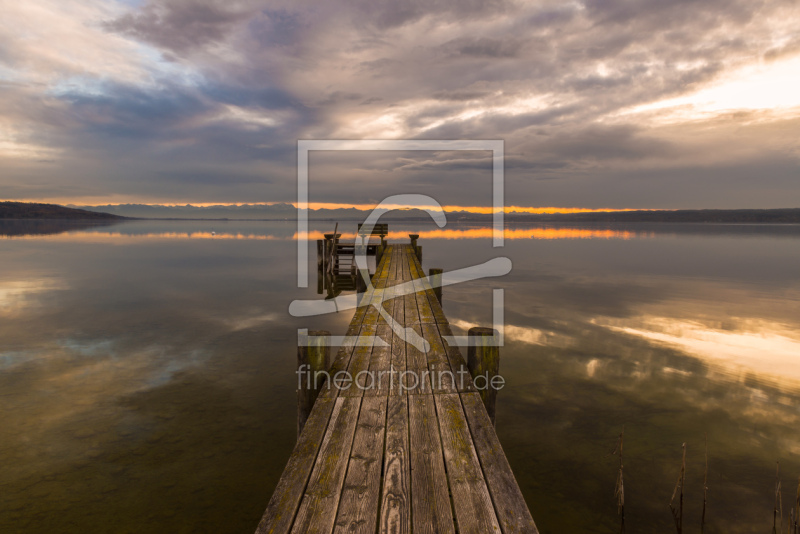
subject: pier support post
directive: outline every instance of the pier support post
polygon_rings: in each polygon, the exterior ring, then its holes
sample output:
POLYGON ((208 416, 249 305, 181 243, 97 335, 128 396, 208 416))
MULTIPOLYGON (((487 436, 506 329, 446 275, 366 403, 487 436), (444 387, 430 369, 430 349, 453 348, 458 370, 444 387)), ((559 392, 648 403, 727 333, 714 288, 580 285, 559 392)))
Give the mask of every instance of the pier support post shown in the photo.
POLYGON ((415 252, 419 262, 422 263, 422 247, 423 246, 419 245, 417 246, 416 247, 415 252))
POLYGON ((331 234, 324 234, 325 239, 324 246, 324 253, 326 270, 334 274, 338 274, 338 268, 339 264, 337 247, 338 241, 342 234, 338 233, 331 234))
POLYGON ((494 344, 498 334, 493 328, 473 327, 468 332, 469 343, 468 348, 468 358, 467 365, 472 376, 474 385, 479 392, 491 421, 495 425, 495 415, 497 391, 505 384, 501 376, 498 381, 495 377, 499 375, 499 347, 494 344), (502 381, 502 385, 498 383, 502 381))
POLYGON ((324 290, 325 260, 325 240, 317 240, 317 294, 322 294, 324 290))
POLYGON ((297 397, 298 418, 297 423, 297 433, 299 437, 308 418, 318 395, 326 380, 326 375, 331 363, 330 358, 330 331, 309 331, 307 339, 300 339, 298 344, 297 359, 298 368, 297 373, 298 384, 297 397))
POLYGON ((442 303, 442 288, 441 283, 442 279, 443 269, 437 268, 429 268, 429 278, 434 292, 437 299, 440 304, 442 303))
POLYGON ((357 270, 356 273, 356 293, 361 294, 358 298, 359 306, 367 289, 367 284, 366 280, 370 278, 370 274, 368 270, 357 270))
POLYGON ((323 241, 323 266, 326 273, 331 271, 330 265, 331 255, 332 241, 331 234, 324 234, 325 239, 323 241))
POLYGON ((416 251, 417 245, 417 241, 419 237, 419 234, 409 234, 410 241, 412 249, 416 251))

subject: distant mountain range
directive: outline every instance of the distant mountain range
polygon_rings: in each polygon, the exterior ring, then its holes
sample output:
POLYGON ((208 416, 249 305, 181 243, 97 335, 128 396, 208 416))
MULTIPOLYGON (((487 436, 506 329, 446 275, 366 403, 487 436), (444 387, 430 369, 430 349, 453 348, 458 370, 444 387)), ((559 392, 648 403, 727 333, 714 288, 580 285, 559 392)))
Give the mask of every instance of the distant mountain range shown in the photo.
MULTIPOLYGON (((130 204, 95 206, 82 206, 11 202, 0 202, 0 219, 115 220, 122 220, 127 218, 171 219, 287 220, 294 220, 297 216, 297 209, 289 203, 201 206, 186 205, 181 206, 130 204)), ((781 209, 753 209, 655 210, 538 214, 514 212, 505 214, 506 222, 553 223, 615 223, 652 222, 711 223, 800 223, 800 208, 781 209)), ((308 210, 308 218, 314 220, 349 221, 363 221, 370 212, 353 208, 308 210)), ((382 216, 381 221, 409 221, 429 219, 429 215, 422 210, 409 209, 388 211, 382 216)), ((492 215, 463 211, 447 212, 449 221, 462 220, 489 223, 492 219, 492 215)))
POLYGON ((559 214, 513 214, 507 215, 508 220, 531 222, 566 222, 589 223, 644 222, 677 223, 800 223, 800 208, 788 208, 786 209, 727 209, 677 210, 653 210, 606 212, 573 213, 559 214))
MULTIPOLYGON (((79 209, 109 213, 128 217, 166 219, 223 219, 246 220, 294 220, 297 216, 297 209, 290 203, 277 203, 275 204, 255 204, 202 206, 186 205, 180 206, 162 205, 130 204, 91 206, 69 206, 79 209)), ((317 209, 308 211, 309 219, 322 220, 356 220, 363 221, 370 212, 353 208, 341 209, 317 209)), ((407 210, 395 210, 387 213, 386 218, 390 220, 412 220, 429 217, 424 211, 413 209, 407 210)))
MULTIPOLYGON (((800 223, 800 208, 782 209, 757 209, 651 210, 542 214, 521 213, 517 212, 507 213, 505 217, 508 222, 568 222, 576 223, 649 222, 702 222, 725 223, 800 223)), ((174 206, 133 204, 94 206, 70 206, 89 211, 97 211, 129 217, 148 218, 275 220, 294 220, 298 212, 291 203, 267 204, 247 204, 235 206, 218 205, 214 206, 174 206)), ((308 210, 309 220, 364 221, 369 212, 353 208, 308 210)), ((381 221, 394 221, 429 219, 428 213, 417 209, 391 211, 382 216, 381 221)), ((448 219, 487 222, 492 220, 492 215, 462 211, 448 212, 448 219)))

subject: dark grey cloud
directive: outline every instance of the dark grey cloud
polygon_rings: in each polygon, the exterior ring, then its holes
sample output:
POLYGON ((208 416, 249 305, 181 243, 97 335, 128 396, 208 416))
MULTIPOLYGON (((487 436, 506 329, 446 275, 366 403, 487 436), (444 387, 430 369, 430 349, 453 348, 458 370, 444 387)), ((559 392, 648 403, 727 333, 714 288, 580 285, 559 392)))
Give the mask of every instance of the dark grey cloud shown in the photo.
POLYGON ((453 20, 465 20, 494 15, 511 7, 512 3, 504 0, 411 0, 404 2, 399 2, 392 0, 360 0, 351 4, 355 7, 355 16, 366 20, 379 29, 389 29, 418 22, 422 19, 436 17, 449 18, 453 20))
MULTIPOLYGON (((0 152, 6 171, 0 182, 6 194, 63 194, 71 182, 76 194, 122 194, 191 201, 288 200, 293 199, 297 140, 334 138, 503 139, 506 144, 506 177, 510 194, 537 204, 655 206, 669 198, 675 207, 687 207, 701 197, 712 207, 738 206, 752 188, 744 177, 721 189, 718 178, 733 168, 763 169, 780 184, 780 193, 757 195, 759 206, 784 204, 793 190, 784 177, 799 160, 794 114, 783 118, 780 111, 739 110, 686 117, 631 111, 640 106, 691 93, 761 57, 770 65, 790 58, 800 50, 796 29, 798 6, 792 1, 592 0, 574 4, 466 1, 398 2, 225 1, 148 0, 142 5, 114 12, 102 9, 93 21, 76 20, 74 26, 93 33, 70 48, 70 56, 56 63, 51 49, 40 53, 6 31, 0 33, 0 64, 12 75, 0 87, 0 124, 22 156, 0 152), (693 199, 661 194, 673 184, 692 182, 693 199)), ((482 155, 449 154, 351 155, 321 161, 317 198, 339 201, 358 193, 372 199, 393 188, 368 176, 389 175, 400 185, 432 183, 459 198, 446 203, 470 204, 470 192, 453 186, 487 174, 482 155)))
POLYGON ((233 2, 196 1, 188 0, 171 0, 163 2, 147 4, 138 11, 129 13, 107 23, 107 28, 178 53, 183 53, 208 44, 221 41, 236 23, 242 21, 252 12, 242 9, 233 2))
POLYGON ((469 56, 491 58, 509 58, 517 56, 520 52, 524 43, 518 39, 498 39, 483 37, 484 38, 461 37, 448 42, 443 45, 443 49, 451 56, 469 56))

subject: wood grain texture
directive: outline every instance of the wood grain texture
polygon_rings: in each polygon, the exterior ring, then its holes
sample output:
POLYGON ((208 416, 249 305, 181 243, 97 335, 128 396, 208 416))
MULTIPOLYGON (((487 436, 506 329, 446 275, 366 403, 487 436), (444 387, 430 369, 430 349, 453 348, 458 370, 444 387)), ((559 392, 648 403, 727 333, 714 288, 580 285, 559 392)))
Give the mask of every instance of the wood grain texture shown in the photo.
POLYGON ((438 329, 435 324, 422 324, 421 327, 424 337, 430 344, 430 351, 426 354, 426 358, 431 375, 431 382, 432 388, 435 393, 452 393, 457 391, 457 384, 458 378, 451 370, 450 363, 445 346, 438 329))
MULTIPOLYGON (((406 359, 407 371, 403 377, 406 391, 410 394, 428 394, 432 393, 432 388, 430 372, 427 360, 427 355, 415 347, 413 343, 406 341, 406 359)), ((423 335, 419 324, 413 327, 419 335, 423 335)))
POLYGON ((382 346, 374 345, 370 356, 369 369, 369 375, 364 377, 360 382, 364 388, 363 395, 368 396, 388 395, 392 376, 390 371, 392 356, 392 349, 393 333, 391 329, 388 325, 380 325, 377 329, 377 337, 386 342, 387 346, 382 346))
POLYGON ((334 533, 343 533, 374 534, 377 526, 379 501, 381 492, 381 478, 386 420, 387 396, 363 398, 361 407, 335 525, 334 533))
POLYGON ((452 330, 448 324, 437 323, 437 326, 450 364, 450 368, 456 377, 456 388, 459 392, 466 391, 475 391, 471 374, 459 348, 457 345, 452 345, 444 338, 447 336, 453 336, 452 330))
POLYGON ((335 406, 322 444, 319 451, 318 460, 315 464, 291 531, 296 534, 307 533, 330 533, 333 528, 346 472, 361 402, 361 397, 340 397, 335 400, 335 406))
POLYGON ((454 533, 455 529, 447 484, 447 479, 433 395, 408 395, 409 410, 411 463, 412 529, 415 534, 454 533))
POLYGON ((381 491, 379 532, 383 534, 407 534, 411 532, 411 497, 408 400, 406 396, 393 396, 388 399, 386 437, 385 444, 383 485, 381 491))
POLYGON ((407 364, 406 345, 404 340, 400 337, 393 333, 392 340, 391 366, 390 370, 395 372, 390 378, 390 395, 406 394, 405 388, 400 387, 400 380, 407 368, 407 364))
POLYGON ((413 293, 408 293, 403 296, 404 302, 404 325, 409 326, 418 325, 420 322, 419 311, 417 306, 416 295, 413 293))
POLYGON ((493 427, 478 393, 462 393, 460 397, 470 429, 473 442, 484 473, 485 479, 494 504, 497 516, 504 534, 528 533, 537 534, 538 531, 493 427))
MULTIPOLYGON (((342 387, 339 392, 339 396, 358 397, 362 396, 364 392, 363 383, 367 378, 372 353, 374 346, 374 339, 371 344, 356 346, 348 365, 346 378, 351 380, 349 387, 342 387)), ((374 338, 377 334, 378 327, 376 322, 369 322, 365 319, 360 332, 360 336, 365 343, 368 338, 374 338)), ((334 389, 336 389, 336 377, 332 375, 334 383, 334 389)))
POLYGON ((501 533, 500 528, 478 458, 473 445, 470 432, 458 394, 443 394, 434 396, 447 471, 447 475, 457 524, 459 533, 481 534, 486 533, 501 533))

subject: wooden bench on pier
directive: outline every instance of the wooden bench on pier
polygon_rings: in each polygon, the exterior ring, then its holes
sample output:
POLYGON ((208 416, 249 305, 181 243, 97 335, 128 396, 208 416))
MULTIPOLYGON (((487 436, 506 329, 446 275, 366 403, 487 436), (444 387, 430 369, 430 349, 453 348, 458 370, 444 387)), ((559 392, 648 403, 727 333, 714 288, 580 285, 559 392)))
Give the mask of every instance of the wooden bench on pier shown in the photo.
POLYGON ((461 351, 444 339, 453 334, 428 277, 424 275, 416 254, 410 245, 388 245, 379 263, 370 289, 363 295, 329 373, 331 377, 343 370, 362 387, 339 388, 329 382, 320 390, 256 532, 265 533, 476 533, 537 533, 537 529, 503 451, 480 392, 476 391, 461 351), (430 346, 426 354, 383 319, 375 306, 381 306, 398 324, 412 328, 430 346), (394 371, 394 378, 381 386, 373 381, 382 371, 385 378, 394 371), (379 342, 357 343, 372 336, 379 342))
MULTIPOLYGON (((389 232, 387 223, 375 223, 370 234, 372 236, 380 236, 382 244, 385 244, 385 238, 389 232)), ((358 233, 361 234, 361 229, 364 224, 358 223, 358 233)))

